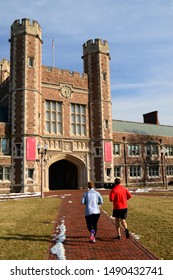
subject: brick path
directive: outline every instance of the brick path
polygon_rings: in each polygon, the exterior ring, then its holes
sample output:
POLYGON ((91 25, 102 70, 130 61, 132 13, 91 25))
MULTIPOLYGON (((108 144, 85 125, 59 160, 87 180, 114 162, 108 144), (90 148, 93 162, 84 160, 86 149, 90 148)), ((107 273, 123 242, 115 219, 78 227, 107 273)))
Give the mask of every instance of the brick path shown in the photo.
MULTIPOLYGON (((116 234, 114 220, 108 217, 102 210, 98 225, 98 230, 97 234, 96 243, 91 243, 89 239, 89 234, 86 226, 84 214, 84 205, 81 205, 80 202, 84 190, 68 190, 66 191, 58 191, 53 194, 55 194, 62 198, 62 200, 60 208, 55 225, 55 227, 61 224, 62 219, 64 220, 66 229, 66 238, 63 244, 65 251, 65 256, 67 260, 156 260, 157 258, 150 252, 145 248, 136 240, 132 236, 127 240, 125 236, 123 231, 122 233, 122 240, 117 240, 114 238, 116 234)), ((49 248, 48 259, 57 259, 56 255, 51 254, 50 248, 56 244, 52 243, 49 248)), ((108 191, 98 191, 103 195, 108 193, 108 191)))

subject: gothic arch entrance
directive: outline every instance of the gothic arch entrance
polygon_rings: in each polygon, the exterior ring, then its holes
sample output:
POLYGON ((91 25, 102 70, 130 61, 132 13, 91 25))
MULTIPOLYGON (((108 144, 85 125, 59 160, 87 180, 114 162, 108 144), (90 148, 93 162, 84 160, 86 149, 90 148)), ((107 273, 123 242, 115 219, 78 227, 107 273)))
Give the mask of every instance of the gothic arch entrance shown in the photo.
POLYGON ((89 174, 88 165, 86 164, 88 161, 85 162, 80 158, 73 155, 67 154, 59 154, 52 156, 47 162, 47 168, 45 168, 45 174, 44 172, 45 177, 44 184, 44 191, 56 190, 71 189, 82 189, 87 187, 88 178, 89 174))
POLYGON ((49 168, 49 188, 50 190, 69 189, 77 189, 78 187, 78 171, 77 166, 73 163, 64 159, 62 159, 52 164, 49 168))

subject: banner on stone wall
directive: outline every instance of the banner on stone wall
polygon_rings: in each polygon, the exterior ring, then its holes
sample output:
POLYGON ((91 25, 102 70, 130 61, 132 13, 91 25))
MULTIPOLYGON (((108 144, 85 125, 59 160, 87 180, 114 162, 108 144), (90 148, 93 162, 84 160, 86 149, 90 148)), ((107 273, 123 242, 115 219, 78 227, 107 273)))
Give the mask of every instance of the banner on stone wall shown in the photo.
POLYGON ((29 138, 26 138, 26 160, 36 160, 36 139, 31 137, 27 137, 29 138))
POLYGON ((104 144, 105 158, 106 163, 107 162, 111 162, 112 160, 112 149, 111 142, 105 142, 104 144))

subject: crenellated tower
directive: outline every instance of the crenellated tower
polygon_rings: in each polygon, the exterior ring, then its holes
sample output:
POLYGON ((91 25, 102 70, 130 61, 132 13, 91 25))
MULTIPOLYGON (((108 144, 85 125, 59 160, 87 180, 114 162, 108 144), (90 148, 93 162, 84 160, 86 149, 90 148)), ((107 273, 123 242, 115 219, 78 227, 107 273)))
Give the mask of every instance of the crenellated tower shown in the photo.
POLYGON ((113 173, 112 138, 112 109, 110 87, 110 56, 108 42, 98 39, 87 41, 83 46, 83 50, 84 72, 88 74, 89 98, 90 129, 91 145, 91 178, 95 181, 97 185, 103 184, 105 182, 113 182, 113 173))
POLYGON ((14 190, 27 191, 28 187, 27 174, 28 170, 34 170, 35 164, 35 153, 36 137, 41 136, 42 124, 41 120, 42 110, 41 87, 41 78, 42 40, 41 38, 42 34, 41 28, 37 21, 31 21, 27 19, 15 20, 11 27, 10 50, 10 88, 11 106, 12 142, 12 166, 13 170, 12 187, 14 190), (28 153, 29 140, 31 140, 30 145, 30 156, 28 153))

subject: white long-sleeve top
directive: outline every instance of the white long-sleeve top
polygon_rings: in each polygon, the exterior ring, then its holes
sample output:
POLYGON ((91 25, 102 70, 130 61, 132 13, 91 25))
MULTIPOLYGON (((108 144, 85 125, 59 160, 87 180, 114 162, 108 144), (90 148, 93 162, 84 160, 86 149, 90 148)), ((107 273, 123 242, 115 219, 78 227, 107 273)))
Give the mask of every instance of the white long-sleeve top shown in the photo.
POLYGON ((82 198, 81 200, 81 204, 85 204, 85 216, 93 214, 97 214, 100 213, 100 209, 99 207, 102 203, 103 205, 103 199, 100 193, 94 190, 95 189, 90 189, 90 190, 84 193, 82 198))

